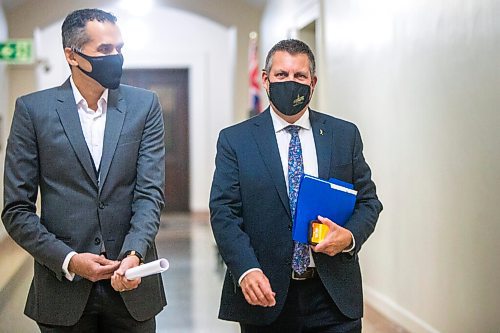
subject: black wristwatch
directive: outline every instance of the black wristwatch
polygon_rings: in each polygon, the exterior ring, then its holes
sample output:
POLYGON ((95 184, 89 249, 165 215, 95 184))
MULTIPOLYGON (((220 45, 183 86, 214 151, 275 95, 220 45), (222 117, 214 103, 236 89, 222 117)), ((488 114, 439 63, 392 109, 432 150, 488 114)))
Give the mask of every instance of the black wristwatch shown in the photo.
POLYGON ((134 256, 138 257, 141 264, 143 263, 143 259, 141 254, 134 250, 130 250, 125 252, 124 257, 134 256))

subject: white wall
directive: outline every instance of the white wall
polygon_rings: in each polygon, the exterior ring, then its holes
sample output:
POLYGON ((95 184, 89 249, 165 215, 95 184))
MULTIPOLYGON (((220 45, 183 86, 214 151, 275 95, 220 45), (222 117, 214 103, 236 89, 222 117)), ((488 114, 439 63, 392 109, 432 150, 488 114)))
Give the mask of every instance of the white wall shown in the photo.
MULTIPOLYGON (((329 98, 323 111, 354 122, 359 126, 365 143, 365 155, 372 168, 379 195, 385 207, 376 230, 363 249, 361 255, 366 301, 413 332, 498 332, 500 325, 500 262, 498 258, 500 229, 500 174, 500 111, 500 2, 492 0, 409 0, 402 2, 390 0, 370 1, 321 0, 321 13, 324 53, 324 60, 318 81, 325 84, 329 98)), ((287 28, 297 24, 289 20, 293 13, 285 0, 274 0, 269 3, 264 14, 261 36, 286 37, 287 28)), ((265 53, 272 44, 268 43, 262 49, 265 53)))
MULTIPOLYGON (((190 207, 192 211, 207 211, 210 184, 213 172, 213 163, 215 156, 215 147, 218 131, 232 123, 233 87, 233 80, 235 49, 235 31, 196 15, 179 10, 165 7, 158 7, 141 17, 134 15, 119 8, 107 8, 118 16, 118 24, 121 29, 125 44, 124 50, 125 68, 189 68, 189 115, 190 137, 190 207)), ((40 30, 35 35, 43 47, 38 49, 40 58, 49 60, 51 72, 44 72, 41 66, 38 70, 38 89, 58 85, 70 74, 62 53, 60 30, 62 20, 40 30)))
MULTIPOLYGON (((8 90, 8 77, 7 64, 0 62, 0 162, 0 174, 3 175, 5 150, 6 140, 8 133, 8 125, 10 122, 8 119, 8 90)), ((7 24, 2 5, 2 0, 0 0, 0 41, 5 41, 8 37, 8 33, 7 24)), ((3 208, 3 176, 0 179, 0 200, 3 208)), ((0 242, 6 234, 3 223, 0 223, 0 242)))

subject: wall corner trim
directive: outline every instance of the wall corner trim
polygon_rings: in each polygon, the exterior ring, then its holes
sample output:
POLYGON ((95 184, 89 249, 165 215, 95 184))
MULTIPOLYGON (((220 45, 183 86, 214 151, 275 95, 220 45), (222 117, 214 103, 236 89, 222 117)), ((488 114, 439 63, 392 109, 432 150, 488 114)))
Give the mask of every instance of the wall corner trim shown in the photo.
POLYGON ((371 306, 390 320, 402 326, 411 332, 418 333, 440 333, 440 331, 433 327, 428 323, 403 307, 387 296, 373 288, 365 285, 364 290, 365 301, 371 306))

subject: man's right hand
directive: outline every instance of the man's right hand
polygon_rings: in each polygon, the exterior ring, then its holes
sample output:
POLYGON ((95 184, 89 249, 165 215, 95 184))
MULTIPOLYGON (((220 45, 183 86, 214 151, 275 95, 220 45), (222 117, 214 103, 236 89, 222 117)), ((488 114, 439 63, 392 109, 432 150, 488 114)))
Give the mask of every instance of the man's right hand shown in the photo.
POLYGON ((96 255, 91 253, 80 253, 73 256, 70 261, 68 267, 69 272, 74 273, 80 276, 93 282, 105 279, 110 279, 114 271, 120 266, 120 262, 107 259, 103 256, 96 255))
POLYGON ((241 281, 240 286, 243 292, 245 298, 248 303, 252 305, 256 305, 260 306, 267 307, 275 306, 276 302, 275 297, 276 294, 272 291, 268 278, 260 271, 252 271, 245 276, 241 281))

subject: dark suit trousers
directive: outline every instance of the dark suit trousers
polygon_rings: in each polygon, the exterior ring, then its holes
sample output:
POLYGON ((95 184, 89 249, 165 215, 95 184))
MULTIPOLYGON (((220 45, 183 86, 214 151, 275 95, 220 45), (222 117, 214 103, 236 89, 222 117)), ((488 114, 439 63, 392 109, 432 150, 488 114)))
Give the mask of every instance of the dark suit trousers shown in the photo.
POLYGON ((361 319, 352 319, 343 315, 333 301, 324 287, 319 277, 300 281, 292 280, 289 289, 287 297, 282 311, 276 321, 267 326, 261 326, 249 325, 240 323, 242 333, 276 333, 280 332, 295 333, 357 333, 361 332, 361 319))
POLYGON ((94 284, 85 309, 83 314, 79 321, 73 326, 63 326, 49 325, 38 323, 40 329, 42 333, 62 333, 117 332, 140 332, 151 333, 155 332, 156 326, 154 317, 143 322, 137 321, 131 317, 120 295, 111 286, 110 280, 102 280, 95 283, 94 284))

